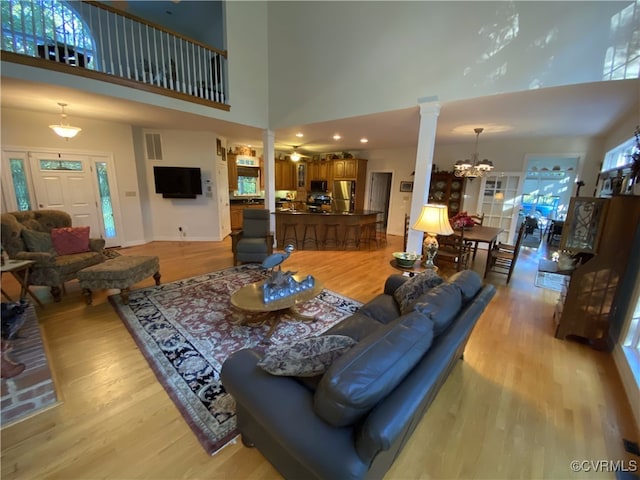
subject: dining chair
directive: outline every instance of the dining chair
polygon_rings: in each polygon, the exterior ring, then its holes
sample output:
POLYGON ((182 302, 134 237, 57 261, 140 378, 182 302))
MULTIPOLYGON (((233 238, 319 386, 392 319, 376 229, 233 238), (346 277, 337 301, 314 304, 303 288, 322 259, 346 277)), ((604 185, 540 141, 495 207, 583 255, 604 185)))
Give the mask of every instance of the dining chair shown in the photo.
POLYGON ((510 282, 519 254, 522 241, 526 227, 526 225, 523 221, 519 228, 515 244, 513 245, 500 242, 493 247, 488 253, 489 257, 488 262, 488 267, 485 273, 485 278, 490 271, 507 275, 507 284, 510 282))
POLYGON ((437 238, 439 246, 436 257, 436 262, 440 267, 442 262, 450 263, 456 266, 456 272, 468 268, 473 249, 473 242, 469 241, 464 238, 464 228, 457 230, 455 234, 447 236, 439 235, 437 238))
POLYGON ((231 232, 232 242, 232 247, 234 266, 241 262, 260 263, 273 253, 273 234, 270 230, 270 211, 267 209, 251 209, 243 209, 243 229, 231 232))
POLYGON ((410 226, 410 215, 405 213, 404 220, 404 234, 403 251, 406 252, 407 248, 409 230, 410 226))
MULTIPOLYGON (((475 215, 470 215, 470 217, 473 221, 475 226, 476 225, 482 226, 484 221, 485 213, 483 212, 475 215)), ((473 254, 472 258, 475 260, 478 248, 479 241, 476 241, 472 243, 474 244, 473 248, 473 254)))
POLYGON ((539 230, 540 240, 542 240, 542 231, 540 228, 537 217, 531 216, 526 216, 523 223, 525 226, 524 236, 525 238, 529 235, 534 235, 536 230, 539 230))

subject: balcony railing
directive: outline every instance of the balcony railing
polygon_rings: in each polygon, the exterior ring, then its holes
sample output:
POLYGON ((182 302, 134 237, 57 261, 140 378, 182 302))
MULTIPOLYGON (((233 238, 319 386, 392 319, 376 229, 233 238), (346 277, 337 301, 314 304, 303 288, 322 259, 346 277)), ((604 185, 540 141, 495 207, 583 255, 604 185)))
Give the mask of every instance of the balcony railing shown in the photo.
POLYGON ((56 70, 123 85, 228 110, 226 81, 227 53, 149 22, 141 18, 97 2, 65 2, 57 0, 1 0, 0 5, 2 20, 2 60, 56 70))

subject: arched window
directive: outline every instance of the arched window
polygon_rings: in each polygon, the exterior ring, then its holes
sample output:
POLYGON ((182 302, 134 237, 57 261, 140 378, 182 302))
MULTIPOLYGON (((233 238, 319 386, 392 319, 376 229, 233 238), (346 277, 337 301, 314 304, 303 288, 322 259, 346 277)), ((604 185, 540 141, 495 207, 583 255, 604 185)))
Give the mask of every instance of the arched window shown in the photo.
POLYGON ((95 69, 96 61, 95 41, 87 24, 70 2, 51 0, 1 0, 0 5, 0 11, 2 18, 2 50, 31 56, 44 58, 91 69, 95 69))

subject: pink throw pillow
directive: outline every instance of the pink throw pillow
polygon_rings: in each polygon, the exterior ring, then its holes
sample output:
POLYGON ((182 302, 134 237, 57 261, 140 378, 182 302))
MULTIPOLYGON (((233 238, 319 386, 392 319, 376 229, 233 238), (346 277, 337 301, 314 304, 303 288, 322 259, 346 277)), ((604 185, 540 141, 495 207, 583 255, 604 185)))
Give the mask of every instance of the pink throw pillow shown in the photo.
POLYGON ((55 228, 51 230, 51 238, 55 250, 58 255, 66 255, 90 251, 89 244, 89 226, 84 226, 82 227, 73 227, 55 228))

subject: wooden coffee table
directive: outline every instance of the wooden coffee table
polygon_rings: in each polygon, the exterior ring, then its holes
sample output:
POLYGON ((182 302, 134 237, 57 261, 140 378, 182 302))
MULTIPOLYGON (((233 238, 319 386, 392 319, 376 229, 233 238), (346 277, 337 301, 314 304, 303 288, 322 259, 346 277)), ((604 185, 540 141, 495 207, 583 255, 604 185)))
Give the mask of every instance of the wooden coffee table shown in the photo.
MULTIPOLYGON (((316 321, 315 317, 302 314, 297 310, 296 306, 309 300, 317 296, 323 290, 323 284, 316 279, 313 287, 295 294, 268 303, 264 303, 262 286, 266 281, 255 282, 242 287, 231 295, 231 304, 238 309, 249 312, 266 313, 284 310, 289 310, 295 318, 304 321, 316 321)), ((270 329, 263 341, 267 341, 271 336, 280 322, 280 315, 269 315, 268 319, 260 320, 253 322, 249 320, 243 321, 243 324, 258 323, 263 323, 267 320, 270 320, 270 329)), ((301 275, 294 275, 294 279, 299 282, 307 276, 301 275)))

